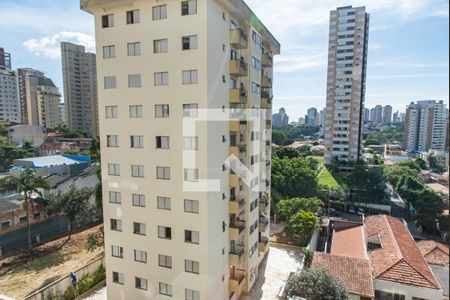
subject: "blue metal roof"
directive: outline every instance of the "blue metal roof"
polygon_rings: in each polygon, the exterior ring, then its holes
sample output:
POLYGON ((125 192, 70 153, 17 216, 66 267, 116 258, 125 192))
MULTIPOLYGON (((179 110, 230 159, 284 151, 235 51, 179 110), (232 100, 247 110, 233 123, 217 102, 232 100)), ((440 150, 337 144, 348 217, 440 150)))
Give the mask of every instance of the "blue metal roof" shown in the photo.
POLYGON ((83 157, 79 156, 69 156, 57 155, 53 155, 51 156, 35 157, 29 158, 17 159, 18 162, 23 161, 32 162, 33 167, 36 168, 40 168, 61 165, 68 165, 79 164, 88 161, 90 161, 90 157, 88 156, 83 157))

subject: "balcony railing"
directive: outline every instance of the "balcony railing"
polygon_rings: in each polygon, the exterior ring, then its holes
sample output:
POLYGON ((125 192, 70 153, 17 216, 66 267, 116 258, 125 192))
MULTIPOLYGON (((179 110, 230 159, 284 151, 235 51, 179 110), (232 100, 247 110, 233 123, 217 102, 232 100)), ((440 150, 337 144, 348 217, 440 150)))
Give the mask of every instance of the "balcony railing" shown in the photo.
POLYGON ((247 90, 243 87, 239 88, 231 89, 229 91, 229 95, 230 103, 239 103, 246 104, 247 102, 247 94, 248 96, 247 90))
POLYGON ((244 207, 245 201, 243 198, 239 199, 236 199, 236 198, 234 195, 231 199, 230 197, 229 208, 229 213, 238 215, 243 209, 244 207))
POLYGON ((245 277, 245 272, 242 270, 232 270, 230 271, 229 288, 231 292, 234 292, 239 294, 243 286, 245 277))
POLYGON ((263 53, 261 57, 261 59, 262 67, 266 68, 274 66, 273 65, 273 60, 272 56, 268 53, 263 53))
POLYGON ((271 88, 272 86, 272 79, 267 76, 268 75, 263 75, 262 78, 261 83, 261 87, 264 88, 271 88))
POLYGON ((234 48, 239 49, 247 49, 248 47, 248 41, 246 36, 243 30, 239 28, 235 28, 230 30, 230 43, 234 48))
POLYGON ((230 75, 237 77, 246 77, 248 74, 248 64, 242 59, 234 59, 229 62, 229 69, 230 75))

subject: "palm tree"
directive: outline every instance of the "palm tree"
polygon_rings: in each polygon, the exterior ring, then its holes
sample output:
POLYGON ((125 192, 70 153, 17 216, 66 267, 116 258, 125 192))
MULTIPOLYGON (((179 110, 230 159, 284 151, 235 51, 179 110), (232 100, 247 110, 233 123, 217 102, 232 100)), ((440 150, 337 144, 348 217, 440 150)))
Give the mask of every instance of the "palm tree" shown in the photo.
POLYGON ((32 193, 37 193, 41 195, 39 188, 48 189, 48 183, 42 178, 36 175, 36 171, 28 166, 25 170, 20 173, 17 177, 10 175, 0 179, 0 192, 15 191, 20 194, 23 194, 25 199, 23 206, 26 212, 27 219, 28 235, 28 253, 30 258, 32 251, 31 232, 31 227, 29 214, 30 212, 30 201, 31 203, 31 210, 34 210, 33 204, 30 198, 32 193))

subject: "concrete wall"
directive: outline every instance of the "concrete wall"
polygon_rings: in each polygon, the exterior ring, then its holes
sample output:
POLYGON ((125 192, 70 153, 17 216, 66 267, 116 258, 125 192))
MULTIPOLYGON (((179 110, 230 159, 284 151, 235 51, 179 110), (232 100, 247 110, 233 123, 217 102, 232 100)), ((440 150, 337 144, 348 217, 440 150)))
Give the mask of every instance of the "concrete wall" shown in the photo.
POLYGON ((398 283, 376 279, 374 281, 374 289, 377 291, 381 291, 385 292, 398 294, 405 295, 405 300, 412 300, 412 297, 427 299, 437 299, 435 300, 443 299, 443 291, 434 289, 424 288, 408 285, 398 283))

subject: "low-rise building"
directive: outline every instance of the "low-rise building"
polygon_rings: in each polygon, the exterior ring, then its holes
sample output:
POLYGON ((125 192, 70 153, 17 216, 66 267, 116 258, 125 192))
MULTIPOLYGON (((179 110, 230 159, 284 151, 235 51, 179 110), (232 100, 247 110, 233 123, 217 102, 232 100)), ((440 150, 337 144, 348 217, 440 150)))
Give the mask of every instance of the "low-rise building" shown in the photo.
POLYGON ((428 183, 427 186, 434 191, 447 197, 448 199, 449 195, 449 188, 439 183, 428 183))
POLYGON ((26 141, 31 142, 34 146, 38 146, 44 143, 46 135, 46 129, 40 126, 20 124, 19 125, 9 126, 8 129, 8 137, 15 145, 22 146, 26 141))
POLYGON ((88 167, 91 166, 91 156, 85 156, 53 155, 51 156, 37 157, 17 159, 13 161, 13 165, 10 171, 11 174, 16 174, 26 168, 30 167, 36 170, 38 175, 43 177, 54 174, 67 175, 77 175, 79 174, 88 167))

